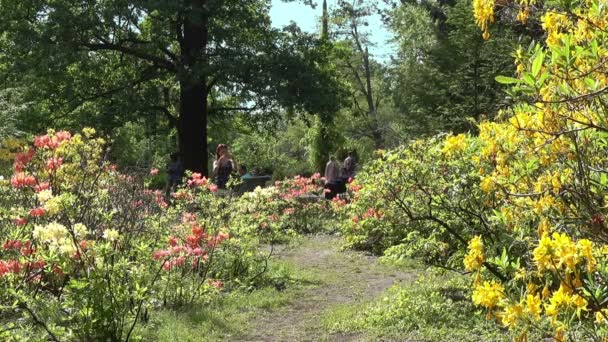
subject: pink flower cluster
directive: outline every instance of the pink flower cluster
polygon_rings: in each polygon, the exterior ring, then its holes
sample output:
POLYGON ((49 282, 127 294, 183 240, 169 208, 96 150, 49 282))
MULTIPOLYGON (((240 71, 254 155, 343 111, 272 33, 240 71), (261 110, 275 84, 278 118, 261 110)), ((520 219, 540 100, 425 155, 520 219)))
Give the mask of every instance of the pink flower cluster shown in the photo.
POLYGON ((202 176, 202 174, 198 173, 193 173, 191 177, 187 182, 187 186, 195 188, 196 187, 207 187, 208 190, 214 193, 218 191, 218 189, 217 185, 211 183, 206 177, 202 176))
POLYGON ((309 178, 304 177, 297 175, 293 179, 282 182, 276 182, 274 186, 283 186, 283 191, 285 191, 281 196, 282 200, 288 201, 294 198, 305 195, 311 193, 320 191, 321 187, 320 188, 319 180, 321 180, 320 174, 317 173, 309 178))

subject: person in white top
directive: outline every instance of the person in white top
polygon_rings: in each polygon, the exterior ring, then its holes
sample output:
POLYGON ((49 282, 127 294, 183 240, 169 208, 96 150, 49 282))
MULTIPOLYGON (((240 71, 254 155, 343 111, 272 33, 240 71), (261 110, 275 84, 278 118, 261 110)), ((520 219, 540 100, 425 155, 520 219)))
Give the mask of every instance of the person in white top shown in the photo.
POLYGON ((341 181, 340 176, 340 167, 336 160, 335 156, 331 155, 330 159, 326 165, 325 172, 325 189, 329 190, 325 192, 325 199, 333 199, 337 194, 336 189, 340 182, 341 181))

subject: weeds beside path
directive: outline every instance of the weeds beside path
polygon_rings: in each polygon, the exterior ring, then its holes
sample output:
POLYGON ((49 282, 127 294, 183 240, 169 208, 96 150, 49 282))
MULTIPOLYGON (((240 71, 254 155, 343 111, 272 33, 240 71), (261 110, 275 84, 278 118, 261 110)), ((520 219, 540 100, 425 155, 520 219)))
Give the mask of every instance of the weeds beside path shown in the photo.
POLYGON ((365 336, 355 335, 330 335, 322 328, 321 316, 333 307, 367 301, 378 296, 395 283, 414 280, 415 272, 398 271, 391 267, 379 263, 378 258, 354 252, 343 252, 339 250, 341 240, 337 237, 327 236, 311 236, 304 238, 297 246, 281 246, 275 249, 275 258, 282 262, 290 263, 300 271, 310 274, 318 285, 304 288, 293 301, 283 307, 259 312, 250 323, 250 330, 242 336, 229 338, 230 340, 247 341, 355 341, 366 340, 365 336))

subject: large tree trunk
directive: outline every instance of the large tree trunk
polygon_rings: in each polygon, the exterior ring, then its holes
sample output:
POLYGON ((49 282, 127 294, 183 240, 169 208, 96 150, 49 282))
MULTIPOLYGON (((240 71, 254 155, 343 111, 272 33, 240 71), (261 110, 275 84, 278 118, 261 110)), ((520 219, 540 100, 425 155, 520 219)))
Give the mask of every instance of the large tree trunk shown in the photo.
POLYGON ((206 87, 204 83, 192 84, 185 82, 180 82, 180 114, 178 127, 179 143, 180 150, 185 168, 194 172, 199 172, 205 175, 208 175, 207 132, 207 104, 206 87))
POLYGON ((205 0, 190 0, 191 9, 183 17, 183 24, 178 26, 178 36, 180 44, 182 66, 178 77, 180 81, 180 115, 178 125, 179 143, 183 162, 186 169, 208 175, 207 127, 208 101, 207 75, 204 74, 205 57, 208 40, 208 15, 205 8, 205 0))

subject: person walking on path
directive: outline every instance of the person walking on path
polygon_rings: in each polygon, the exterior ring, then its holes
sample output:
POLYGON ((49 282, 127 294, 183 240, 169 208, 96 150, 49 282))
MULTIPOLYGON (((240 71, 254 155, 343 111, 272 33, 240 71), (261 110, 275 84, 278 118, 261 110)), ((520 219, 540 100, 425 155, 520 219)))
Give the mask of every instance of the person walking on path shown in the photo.
POLYGON ((216 149, 216 159, 213 164, 213 173, 215 180, 218 189, 225 189, 229 179, 232 172, 236 170, 236 163, 232 160, 228 150, 228 146, 224 144, 219 144, 216 149))

